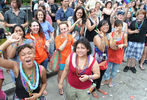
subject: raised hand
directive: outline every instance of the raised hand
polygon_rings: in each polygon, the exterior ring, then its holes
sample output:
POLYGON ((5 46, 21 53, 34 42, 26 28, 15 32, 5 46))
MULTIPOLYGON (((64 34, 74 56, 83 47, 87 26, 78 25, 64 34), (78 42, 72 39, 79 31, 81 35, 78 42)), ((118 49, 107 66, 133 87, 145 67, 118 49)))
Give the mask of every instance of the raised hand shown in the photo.
POLYGON ((12 43, 17 42, 21 40, 21 36, 17 35, 17 33, 13 33, 8 40, 12 43))

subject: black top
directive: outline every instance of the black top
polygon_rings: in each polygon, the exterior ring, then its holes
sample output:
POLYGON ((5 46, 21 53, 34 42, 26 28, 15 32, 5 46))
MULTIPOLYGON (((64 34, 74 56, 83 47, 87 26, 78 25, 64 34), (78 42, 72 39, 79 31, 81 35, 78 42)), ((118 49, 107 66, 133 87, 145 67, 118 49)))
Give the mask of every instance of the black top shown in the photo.
MULTIPOLYGON (((144 19, 144 21, 139 31, 139 33, 132 34, 128 34, 128 41, 134 42, 138 42, 145 43, 146 36, 147 32, 147 19, 144 19)), ((136 19, 135 22, 134 20, 128 28, 132 30, 136 30, 137 29, 136 24, 136 19)), ((137 26, 140 26, 141 22, 140 24, 137 26)), ((139 23, 139 22, 138 21, 138 23, 139 23)))
MULTIPOLYGON (((29 93, 27 92, 23 86, 22 81, 21 83, 21 78, 20 71, 18 77, 19 78, 15 78, 16 83, 16 87, 15 92, 17 97, 20 99, 28 98, 29 97, 29 93)), ((40 73, 39 74, 39 84, 36 90, 33 91, 33 93, 39 93, 41 85, 41 80, 40 73)), ((40 70, 38 71, 40 72, 40 70)))
MULTIPOLYGON (((93 40, 94 36, 98 33, 95 32, 96 28, 96 27, 91 31, 90 32, 87 28, 86 32, 86 36, 85 37, 90 41, 88 42, 93 42, 93 40)), ((89 20, 92 26, 94 24, 90 18, 89 19, 89 20)))
MULTIPOLYGON (((50 5, 51 9, 51 12, 55 14, 56 14, 56 13, 58 9, 58 5, 56 4, 52 4, 54 5, 50 5)), ((51 16, 53 22, 56 22, 55 17, 53 17, 51 16)))

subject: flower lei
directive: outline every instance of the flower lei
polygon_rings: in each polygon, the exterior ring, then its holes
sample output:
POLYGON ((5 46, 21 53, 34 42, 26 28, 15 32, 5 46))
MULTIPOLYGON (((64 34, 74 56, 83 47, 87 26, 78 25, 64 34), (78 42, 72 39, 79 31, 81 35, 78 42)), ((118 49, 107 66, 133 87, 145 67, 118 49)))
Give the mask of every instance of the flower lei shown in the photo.
POLYGON ((20 62, 20 69, 21 79, 23 86, 25 89, 29 94, 30 97, 31 95, 33 91, 33 90, 37 89, 37 88, 39 84, 39 69, 37 64, 36 61, 34 61, 35 65, 35 76, 33 73, 32 78, 31 82, 26 75, 22 67, 22 62, 20 62))

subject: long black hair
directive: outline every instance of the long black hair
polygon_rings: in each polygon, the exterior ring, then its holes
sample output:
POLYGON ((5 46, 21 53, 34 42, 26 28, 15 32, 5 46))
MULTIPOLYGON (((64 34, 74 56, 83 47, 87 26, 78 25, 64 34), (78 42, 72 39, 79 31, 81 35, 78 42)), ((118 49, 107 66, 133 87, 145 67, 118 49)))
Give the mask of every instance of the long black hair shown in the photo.
POLYGON ((74 13, 73 19, 75 23, 77 20, 76 14, 79 9, 81 9, 83 13, 82 18, 81 16, 82 20, 82 24, 85 24, 86 22, 87 16, 86 18, 86 13, 83 7, 79 6, 80 7, 77 7, 74 13))

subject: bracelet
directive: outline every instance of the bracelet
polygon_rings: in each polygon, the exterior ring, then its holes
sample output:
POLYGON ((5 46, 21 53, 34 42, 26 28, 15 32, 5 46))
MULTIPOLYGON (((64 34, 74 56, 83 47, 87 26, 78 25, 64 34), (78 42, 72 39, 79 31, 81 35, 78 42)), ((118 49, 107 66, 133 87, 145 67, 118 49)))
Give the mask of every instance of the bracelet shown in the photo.
POLYGON ((0 54, 3 54, 3 52, 4 51, 0 50, 0 54))

